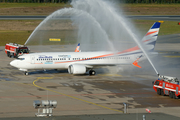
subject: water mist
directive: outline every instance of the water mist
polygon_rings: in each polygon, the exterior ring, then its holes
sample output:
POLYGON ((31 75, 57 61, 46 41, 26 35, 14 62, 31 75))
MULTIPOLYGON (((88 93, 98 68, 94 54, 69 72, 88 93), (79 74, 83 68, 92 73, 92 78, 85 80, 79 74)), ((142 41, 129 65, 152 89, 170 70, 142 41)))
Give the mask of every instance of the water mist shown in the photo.
MULTIPOLYGON (((123 41, 133 39, 132 44, 135 42, 143 52, 144 54, 147 58, 157 74, 159 74, 158 73, 143 47, 136 36, 128 25, 130 25, 127 20, 121 13, 117 12, 118 9, 115 9, 108 1, 102 0, 72 0, 71 4, 73 8, 67 8, 61 9, 56 11, 50 15, 40 23, 29 37, 25 44, 29 43, 28 42, 37 30, 40 29, 43 24, 46 24, 47 21, 53 18, 60 17, 65 15, 70 16, 71 21, 72 19, 72 24, 78 28, 78 42, 86 44, 90 44, 90 47, 97 44, 97 48, 103 48, 101 49, 95 49, 98 50, 110 50, 115 53, 116 50, 121 51, 131 46, 129 44, 126 46, 122 44, 119 44, 119 41, 123 41)), ((84 44, 81 48, 86 47, 84 44)))
POLYGON ((86 11, 87 12, 93 16, 100 24, 105 31, 111 35, 112 34, 113 41, 115 39, 119 39, 119 34, 113 34, 116 32, 112 30, 115 29, 116 31, 120 29, 119 28, 126 30, 126 31, 137 44, 147 58, 150 63, 157 74, 159 74, 158 73, 155 67, 149 57, 145 50, 139 41, 137 37, 130 28, 127 23, 124 16, 123 15, 119 15, 116 11, 108 2, 101 0, 74 0, 71 4, 74 8, 86 11), (119 26, 120 24, 121 26, 121 27, 119 26), (111 22, 107 22, 108 21, 109 21, 111 22), (108 23, 108 25, 106 24, 108 23))

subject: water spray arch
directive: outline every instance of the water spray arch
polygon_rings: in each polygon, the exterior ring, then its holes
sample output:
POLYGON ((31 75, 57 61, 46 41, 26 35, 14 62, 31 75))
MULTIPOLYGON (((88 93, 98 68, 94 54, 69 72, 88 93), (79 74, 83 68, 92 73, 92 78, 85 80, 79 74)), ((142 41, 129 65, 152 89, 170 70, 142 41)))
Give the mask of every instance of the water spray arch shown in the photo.
MULTIPOLYGON (((108 2, 103 0, 74 0, 71 4, 74 8, 85 11, 92 15, 101 25, 104 30, 108 33, 108 31, 109 27, 113 28, 111 30, 117 27, 118 25, 119 23, 122 27, 122 30, 125 30, 129 35, 135 42, 143 52, 157 74, 159 74, 158 73, 155 67, 149 57, 147 53, 140 42, 139 42, 138 38, 130 28, 130 27, 127 23, 127 21, 123 15, 121 15, 111 6, 110 6, 108 2), (113 22, 108 22, 111 24, 107 26, 103 21, 102 23, 101 21, 105 18, 109 20, 113 20, 113 22), (100 15, 102 16, 99 16, 100 13, 105 13, 100 15), (113 26, 116 24, 117 26, 113 26), (102 17, 103 15, 104 17, 102 17)), ((113 39, 118 39, 119 35, 120 34, 117 34, 113 36, 113 39)), ((113 34, 111 32, 110 30, 110 34, 113 34)))
MULTIPOLYGON (((98 22, 88 13, 84 11, 73 8, 65 8, 56 11, 43 20, 35 29, 29 37, 25 43, 25 45, 28 44, 28 43, 33 35, 35 34, 38 29, 40 29, 43 24, 46 24, 47 21, 53 18, 57 18, 62 16, 64 15, 68 15, 72 21, 73 25, 77 26, 79 31, 78 34, 79 42, 83 43, 84 40, 88 38, 88 34, 93 34, 93 37, 91 38, 99 39, 95 41, 107 42, 107 44, 105 45, 109 46, 110 50, 114 50, 114 48, 112 44, 109 40, 108 36, 104 30, 98 22), (90 32, 89 27, 91 27, 91 31, 90 32), (87 29, 88 31, 85 34, 85 32, 87 29), (80 18, 83 21, 79 21, 80 18)), ((90 39, 87 41, 85 42, 90 42, 90 39)), ((92 42, 92 39, 91 40, 92 42)))

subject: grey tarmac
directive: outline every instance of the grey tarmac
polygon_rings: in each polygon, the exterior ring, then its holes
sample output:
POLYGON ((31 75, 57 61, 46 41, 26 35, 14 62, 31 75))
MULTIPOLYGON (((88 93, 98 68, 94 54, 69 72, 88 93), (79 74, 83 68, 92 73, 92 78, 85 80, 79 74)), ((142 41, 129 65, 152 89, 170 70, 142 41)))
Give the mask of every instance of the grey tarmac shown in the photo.
MULTIPOLYGON (((58 104, 57 108, 54 111, 54 117, 46 119, 52 119, 54 120, 59 119, 68 120, 72 119, 77 120, 81 120, 100 119, 109 120, 113 118, 114 120, 119 119, 127 120, 131 119, 142 119, 142 115, 146 115, 147 120, 155 119, 156 120, 160 119, 169 120, 169 119, 178 120, 180 116, 179 112, 180 110, 180 99, 173 100, 167 96, 160 96, 153 90, 152 81, 156 81, 157 76, 147 60, 139 63, 142 67, 142 70, 133 66, 125 67, 118 66, 114 67, 108 67, 96 69, 97 75, 93 76, 85 75, 71 75, 67 73, 67 70, 33 70, 29 71, 30 75, 26 77, 23 72, 13 67, 8 64, 15 58, 8 58, 4 51, 4 46, 0 46, 0 107, 1 105, 0 114, 0 118, 5 119, 44 119, 42 118, 33 118, 38 109, 33 109, 33 100, 57 100, 58 104), (128 103, 128 114, 123 114, 123 103, 128 103), (147 113, 145 109, 150 109, 152 113, 147 113)), ((165 75, 174 76, 180 78, 179 72, 180 70, 180 48, 178 47, 179 43, 177 42, 171 42, 171 37, 165 36, 167 37, 159 36, 155 51, 160 53, 159 55, 153 56, 151 58, 160 74, 165 75)), ((41 46, 41 49, 47 50, 51 49, 54 51, 73 51, 76 45, 64 45, 60 46, 41 46)), ((29 46, 33 52, 40 51, 36 46, 29 46)), ((178 41, 179 35, 171 35, 175 41, 178 41)))
MULTIPOLYGON (((180 16, 178 15, 129 15, 125 17, 132 19, 147 20, 156 20, 160 21, 158 20, 171 21, 180 21, 180 16)), ((35 16, 31 15, 33 16, 0 16, 0 20, 42 20, 46 18, 48 16, 35 16)), ((62 17, 64 16, 56 18, 54 19, 70 19, 69 15, 68 17, 62 17)))

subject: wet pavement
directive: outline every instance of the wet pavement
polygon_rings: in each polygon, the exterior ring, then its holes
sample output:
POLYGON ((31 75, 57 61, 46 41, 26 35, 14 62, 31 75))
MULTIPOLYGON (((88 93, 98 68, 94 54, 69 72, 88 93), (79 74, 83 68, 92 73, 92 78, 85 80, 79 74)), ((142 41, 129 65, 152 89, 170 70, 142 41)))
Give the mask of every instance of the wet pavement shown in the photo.
MULTIPOLYGON (((55 117, 46 119, 62 119, 66 120, 73 119, 77 120, 86 119, 100 119, 104 120, 113 118, 115 120, 120 118, 125 120, 133 119, 142 119, 142 115, 146 114, 148 120, 163 118, 165 120, 171 118, 176 119, 180 117, 179 113, 180 107, 180 99, 173 100, 167 96, 160 96, 152 89, 152 82, 158 78, 147 60, 139 63, 143 68, 142 69, 136 68, 132 66, 128 67, 122 67, 119 70, 119 66, 115 67, 109 67, 96 69, 97 74, 96 76, 82 75, 71 75, 67 73, 67 70, 31 70, 29 76, 25 76, 24 73, 15 68, 10 66, 9 63, 15 58, 8 58, 4 52, 5 51, 0 51, 0 106, 4 109, 0 109, 0 118, 11 119, 17 117, 16 119, 33 119, 37 109, 34 109, 32 104, 34 100, 57 100, 58 105, 53 114, 55 117), (127 103, 128 107, 128 114, 123 114, 123 103, 127 103), (146 108, 150 109, 153 114, 147 114, 146 108)), ((161 43, 159 43, 159 49, 162 53, 152 58, 152 59, 160 74, 165 75, 180 77, 179 73, 180 67, 179 60, 180 62, 179 49, 174 48, 173 52, 165 52, 164 48, 161 48, 161 43)), ((0 49, 4 49, 1 46, 0 49)))
MULTIPOLYGON (((136 113, 134 114, 109 114, 103 115, 105 114, 101 115, 82 115, 70 116, 72 115, 64 116, 55 116, 47 118, 42 118, 32 117, 26 118, 28 117, 17 118, 13 118, 13 120, 45 120, 43 119, 50 120, 121 120, 119 119, 124 120, 142 120, 145 115, 145 120, 168 120, 170 119, 175 120, 179 120, 179 118, 174 116, 169 115, 161 113, 154 113, 150 114, 146 113, 142 114, 140 113, 136 113)), ((12 118, 3 118, 0 120, 12 120, 12 118)))

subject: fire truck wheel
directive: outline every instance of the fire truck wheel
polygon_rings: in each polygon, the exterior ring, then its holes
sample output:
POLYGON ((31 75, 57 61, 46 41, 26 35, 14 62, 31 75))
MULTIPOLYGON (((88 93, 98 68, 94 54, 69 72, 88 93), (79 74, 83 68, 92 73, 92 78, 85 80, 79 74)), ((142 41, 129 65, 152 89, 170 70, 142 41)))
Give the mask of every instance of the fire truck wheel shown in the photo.
POLYGON ((10 59, 12 56, 11 52, 9 55, 10 59))
POLYGON ((18 58, 17 57, 14 53, 13 56, 14 58, 18 58))
POLYGON ((172 92, 169 92, 169 97, 172 98, 173 98, 173 96, 172 92))
POLYGON ((28 75, 30 74, 27 72, 25 72, 26 77, 28 75))
POLYGON ((161 95, 164 96, 165 96, 164 91, 165 90, 161 89, 161 95))
POLYGON ((8 57, 11 57, 10 52, 8 52, 8 57))
POLYGON ((8 51, 7 54, 8 58, 10 55, 10 53, 8 51))
POLYGON ((157 88, 157 94, 160 95, 161 95, 161 89, 157 88))
POLYGON ((175 92, 172 92, 173 98, 173 99, 177 99, 176 98, 175 92))

